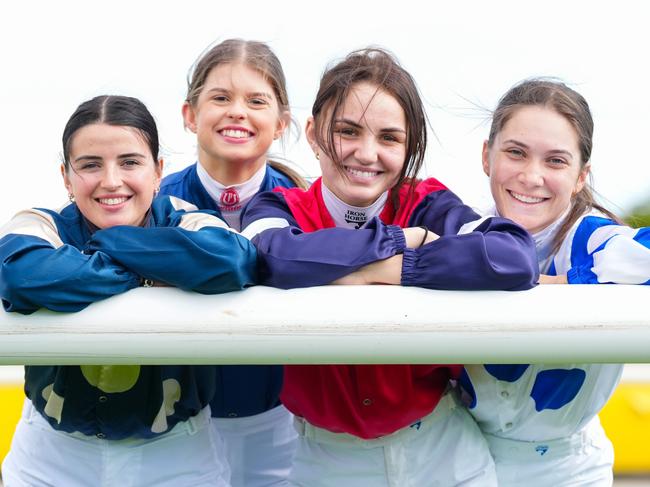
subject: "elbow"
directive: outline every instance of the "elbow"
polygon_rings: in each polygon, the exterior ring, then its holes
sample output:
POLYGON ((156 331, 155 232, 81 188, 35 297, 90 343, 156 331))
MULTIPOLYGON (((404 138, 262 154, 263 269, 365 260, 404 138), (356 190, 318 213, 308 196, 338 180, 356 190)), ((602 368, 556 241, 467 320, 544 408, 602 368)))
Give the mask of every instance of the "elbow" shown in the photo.
POLYGON ((507 260, 497 261, 493 267, 493 271, 497 277, 497 281, 501 282, 501 289, 515 291, 531 289, 537 285, 539 278, 539 267, 535 253, 523 251, 517 252, 506 253, 507 260))
POLYGON ((8 273, 2 272, 0 275, 0 297, 4 310, 8 312, 18 312, 24 314, 31 314, 37 310, 39 306, 34 306, 29 299, 29 287, 24 279, 16 279, 8 273))
POLYGON ((537 285, 539 280, 539 271, 536 261, 534 266, 528 268, 524 267, 518 272, 511 273, 510 280, 511 286, 505 289, 512 291, 518 291, 531 289, 537 285))

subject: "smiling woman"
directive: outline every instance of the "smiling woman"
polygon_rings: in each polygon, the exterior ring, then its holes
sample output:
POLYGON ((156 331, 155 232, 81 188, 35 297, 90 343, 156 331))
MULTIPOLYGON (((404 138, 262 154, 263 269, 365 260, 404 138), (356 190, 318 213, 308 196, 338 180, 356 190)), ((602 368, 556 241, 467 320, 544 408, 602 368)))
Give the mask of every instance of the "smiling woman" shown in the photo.
MULTIPOLYGON (((594 126, 589 106, 583 96, 557 80, 533 79, 518 83, 502 97, 494 113, 489 137, 483 146, 483 170, 489 177, 495 204, 494 213, 510 218, 531 232, 535 240, 542 283, 594 284, 599 283, 650 284, 650 228, 627 228, 611 213, 595 202, 588 179, 594 126)), ((532 487, 581 485, 610 486, 612 481, 613 450, 597 416, 616 388, 624 367, 619 364, 526 364, 498 365, 467 365, 461 380, 467 404, 486 437, 495 460, 500 485, 513 487, 525 484, 532 487)), ((575 303, 579 307, 589 303, 575 303)))
MULTIPOLYGON (((281 188, 257 195, 243 213, 244 234, 252 238, 260 256, 263 283, 284 289, 330 284, 396 284, 442 289, 528 289, 538 280, 532 241, 522 228, 502 218, 482 219, 436 179, 417 180, 426 147, 426 116, 415 82, 390 54, 377 48, 353 52, 324 72, 305 132, 324 174, 307 190, 281 188)), ((329 486, 386 485, 430 485, 434 478, 440 485, 496 486, 495 469, 482 436, 464 408, 459 408, 454 394, 447 391, 449 380, 461 373, 459 365, 286 365, 282 401, 296 416, 301 439, 289 478, 290 485, 329 486)))
POLYGON ((583 189, 590 169, 589 163, 583 165, 574 127, 567 119, 552 108, 537 105, 522 107, 511 116, 491 142, 485 142, 483 153, 483 167, 486 174, 490 176, 490 187, 500 214, 516 221, 533 233, 539 232, 557 220, 569 208, 572 197, 583 189))
MULTIPOLYGON (((5 310, 29 314, 40 308, 69 312, 78 311, 99 300, 139 287, 157 283, 210 294, 237 290, 254 283, 256 272, 256 252, 252 245, 213 214, 197 211, 195 207, 177 198, 156 196, 163 162, 158 160, 158 137, 153 117, 138 99, 118 96, 100 96, 81 104, 68 120, 63 136, 63 180, 72 202, 60 210, 36 209, 24 210, 0 230, 0 294, 5 310)), ((2 465, 3 480, 9 485, 50 485, 83 486, 98 483, 139 486, 158 485, 228 485, 229 474, 219 439, 211 428, 208 403, 214 395, 217 371, 212 366, 195 366, 84 365, 80 366, 25 366, 25 404, 10 450, 2 465), (181 464, 175 461, 182 455, 185 460, 181 464)))
POLYGON ((289 122, 289 111, 281 106, 268 80, 258 71, 240 62, 220 64, 209 71, 199 95, 194 102, 184 104, 183 111, 186 126, 197 135, 199 151, 199 159, 212 177, 226 186, 250 179, 266 163, 267 153, 273 141, 281 136, 289 122))
POLYGON ((323 130, 322 126, 317 129, 313 117, 308 120, 306 128, 306 136, 314 152, 320 161, 323 177, 327 182, 327 189, 340 200, 357 207, 367 207, 376 202, 378 196, 394 186, 398 181, 403 170, 406 156, 406 142, 407 136, 405 114, 396 98, 373 84, 363 82, 357 84, 333 121, 332 132, 336 138, 336 148, 321 149, 319 143, 326 139, 326 134, 316 134, 317 130, 323 130))
POLYGON ((152 151, 142 133, 134 128, 126 126, 116 126, 103 123, 97 123, 84 126, 76 131, 69 141, 64 141, 64 147, 68 150, 64 154, 65 163, 61 167, 65 185, 71 197, 87 220, 99 228, 106 228, 116 225, 128 225, 141 226, 151 204, 154 195, 158 192, 162 171, 162 160, 157 161, 153 160, 152 151))
MULTIPOLYGON (((261 42, 238 39, 228 39, 208 49, 197 61, 188 80, 187 95, 181 107, 185 126, 196 135, 198 161, 180 172, 166 176, 161 187, 161 193, 180 197, 203 209, 213 210, 233 228, 240 231, 242 211, 256 193, 279 187, 307 186, 303 179, 284 165, 267 159, 272 142, 284 134, 290 120, 289 103, 284 73, 279 60, 268 45, 261 42)), ((215 397, 211 404, 214 425, 219 435, 224 437, 233 487, 260 487, 284 482, 290 467, 296 440, 292 417, 280 403, 279 396, 282 383, 282 369, 278 366, 223 366, 218 367, 215 397)))

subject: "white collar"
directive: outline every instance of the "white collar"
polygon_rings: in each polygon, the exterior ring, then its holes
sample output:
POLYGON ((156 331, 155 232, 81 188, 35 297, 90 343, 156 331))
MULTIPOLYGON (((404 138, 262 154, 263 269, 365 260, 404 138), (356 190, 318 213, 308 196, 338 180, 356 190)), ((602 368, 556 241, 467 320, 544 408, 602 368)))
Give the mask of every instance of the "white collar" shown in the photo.
POLYGON ((258 192, 266 173, 266 164, 256 171, 250 179, 244 182, 232 185, 226 186, 211 177, 205 168, 199 162, 197 165, 197 174, 202 184, 208 193, 219 207, 226 207, 233 206, 221 201, 223 193, 229 190, 235 190, 239 196, 240 204, 248 200, 258 192))
POLYGON ((240 229, 240 216, 242 208, 258 193, 262 183, 266 174, 266 163, 248 180, 238 184, 226 186, 212 178, 204 167, 199 162, 197 165, 197 174, 202 185, 220 210, 223 217, 230 226, 238 230, 240 229))
POLYGON ((337 227, 345 227, 353 229, 359 229, 366 225, 368 221, 380 214, 384 207, 387 200, 388 190, 379 196, 376 201, 367 207, 358 207, 347 204, 341 200, 323 183, 322 188, 323 200, 327 209, 332 217, 337 227))

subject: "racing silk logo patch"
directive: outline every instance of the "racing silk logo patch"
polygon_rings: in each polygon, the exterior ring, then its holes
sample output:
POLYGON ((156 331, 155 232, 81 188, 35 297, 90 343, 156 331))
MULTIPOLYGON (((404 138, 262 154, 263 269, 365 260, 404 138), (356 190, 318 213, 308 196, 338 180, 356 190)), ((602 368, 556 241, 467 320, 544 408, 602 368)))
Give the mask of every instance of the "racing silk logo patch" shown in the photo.
POLYGON ((240 201, 240 196, 238 192, 235 188, 227 188, 220 194, 220 209, 224 211, 236 211, 241 208, 240 201))
POLYGON ((368 218, 366 212, 362 211, 354 210, 348 208, 344 216, 346 223, 353 225, 355 229, 359 229, 367 222, 368 218))

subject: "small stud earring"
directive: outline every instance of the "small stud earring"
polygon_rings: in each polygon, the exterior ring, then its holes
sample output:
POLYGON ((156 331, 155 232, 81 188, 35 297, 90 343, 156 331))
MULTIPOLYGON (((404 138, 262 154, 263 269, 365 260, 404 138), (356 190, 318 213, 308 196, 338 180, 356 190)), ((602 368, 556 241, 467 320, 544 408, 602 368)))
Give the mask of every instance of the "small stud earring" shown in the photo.
POLYGON ((75 200, 75 198, 73 194, 71 193, 69 193, 68 196, 70 202, 74 202, 75 200))
POLYGON ((316 151, 315 154, 316 159, 319 160, 320 160, 320 155, 318 151, 316 151))

